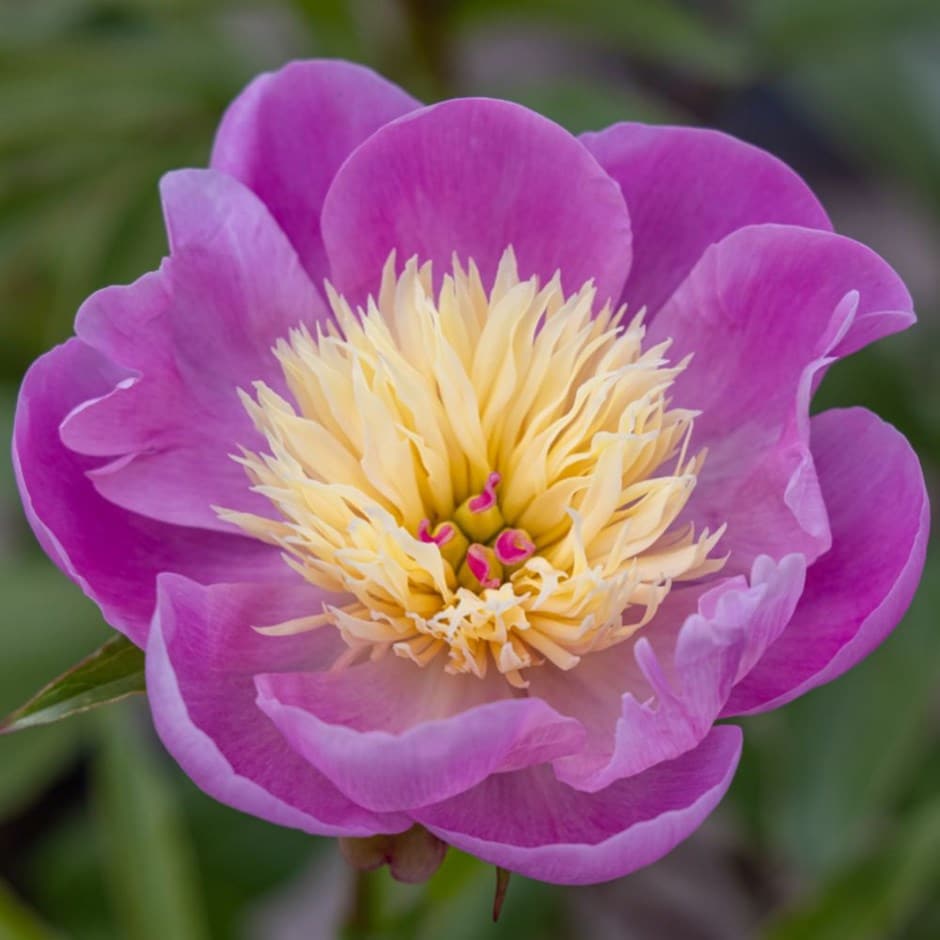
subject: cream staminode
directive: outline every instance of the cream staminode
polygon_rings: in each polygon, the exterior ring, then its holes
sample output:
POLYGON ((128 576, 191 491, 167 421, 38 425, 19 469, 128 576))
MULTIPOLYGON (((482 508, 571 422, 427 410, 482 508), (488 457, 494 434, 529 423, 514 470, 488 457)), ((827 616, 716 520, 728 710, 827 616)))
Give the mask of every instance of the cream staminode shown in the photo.
POLYGON ((722 562, 708 557, 721 535, 673 526, 693 490, 704 455, 686 456, 694 412, 671 407, 666 394, 685 363, 670 365, 665 358, 668 342, 644 351, 642 316, 625 322, 625 309, 592 311, 596 293, 590 283, 566 299, 557 275, 541 289, 536 278, 520 280, 512 250, 506 250, 489 295, 473 263, 465 271, 456 260, 435 299, 430 267, 410 260, 398 277, 393 255, 385 266, 379 298, 358 314, 331 289, 328 294, 337 321, 313 336, 301 327, 275 347, 293 399, 290 403, 261 382, 243 400, 271 452, 240 456, 255 490, 271 500, 279 519, 221 510, 220 515, 252 535, 283 548, 288 562, 309 582, 350 599, 289 623, 258 629, 284 635, 334 623, 351 649, 343 662, 393 651, 423 666, 444 653, 446 671, 484 676, 490 662, 514 685, 525 686, 523 670, 546 660, 562 669, 572 669, 583 655, 621 642, 650 620, 675 581, 693 579, 717 570, 722 562))

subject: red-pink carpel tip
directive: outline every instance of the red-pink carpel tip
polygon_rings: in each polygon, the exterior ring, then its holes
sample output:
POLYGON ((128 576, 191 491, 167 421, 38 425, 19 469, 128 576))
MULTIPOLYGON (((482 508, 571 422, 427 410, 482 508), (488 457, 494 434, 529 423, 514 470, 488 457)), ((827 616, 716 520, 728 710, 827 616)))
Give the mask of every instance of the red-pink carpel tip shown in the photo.
POLYGON ((498 562, 492 549, 478 543, 474 543, 469 547, 466 558, 467 565, 474 578, 485 588, 496 588, 500 586, 502 573, 498 562))
POLYGON ((483 513, 493 508, 496 504, 496 488, 499 484, 501 480, 501 475, 497 472, 492 472, 488 477, 482 492, 478 495, 471 498, 466 505, 470 512, 475 513, 483 513))
POLYGON ((520 564, 532 557, 536 550, 535 543, 524 529, 504 529, 495 540, 494 547, 497 559, 504 565, 510 566, 520 564))
POLYGON ((418 528, 418 536, 420 540, 425 543, 432 543, 442 547, 453 539, 456 531, 455 526, 449 522, 440 523, 432 532, 430 520, 426 518, 421 521, 418 528))

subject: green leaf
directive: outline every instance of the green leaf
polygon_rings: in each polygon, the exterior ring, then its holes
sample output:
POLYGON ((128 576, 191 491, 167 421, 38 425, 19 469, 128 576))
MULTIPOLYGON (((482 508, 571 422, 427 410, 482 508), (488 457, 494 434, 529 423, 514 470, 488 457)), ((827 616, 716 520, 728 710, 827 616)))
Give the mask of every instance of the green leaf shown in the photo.
POLYGON ((776 712, 744 720, 746 739, 742 779, 750 784, 758 833, 775 856, 785 859, 806 878, 830 877, 867 849, 877 828, 890 818, 912 772, 935 745, 930 722, 940 664, 940 634, 935 628, 940 568, 940 555, 930 554, 921 588, 907 616, 888 640, 848 674, 776 712))
POLYGON ((934 42, 920 35, 912 38, 885 36, 881 41, 859 51, 849 49, 802 63, 788 74, 784 82, 787 91, 825 131, 843 153, 862 167, 876 169, 905 186, 915 188, 929 200, 927 207, 935 213, 940 205, 940 186, 936 169, 940 153, 940 137, 936 132, 940 116, 939 69, 934 42), (871 69, 869 61, 877 56, 878 69, 871 69))
POLYGON ((171 778, 152 747, 152 738, 134 710, 124 707, 99 715, 104 740, 94 773, 97 815, 100 821, 107 879, 114 905, 119 935, 140 940, 206 940, 209 932, 191 840, 171 778))
MULTIPOLYGON (((114 915, 109 905, 103 877, 104 859, 99 830, 99 820, 85 803, 64 808, 61 816, 53 814, 54 822, 40 830, 25 846, 19 861, 22 871, 23 891, 44 918, 68 940, 115 940, 114 915)), ((45 738, 46 734, 15 739, 45 738)), ((90 734, 93 747, 96 741, 95 734, 90 734)))
POLYGON ((172 773, 176 794, 190 834, 198 870, 203 875, 202 898, 210 923, 210 933, 213 938, 230 938, 241 936, 252 905, 275 903, 286 885, 288 894, 301 881, 305 868, 315 855, 338 849, 335 840, 314 838, 298 830, 276 826, 217 802, 200 790, 180 771, 172 773), (251 865, 245 865, 244 860, 250 857, 251 865))
POLYGON ((144 653, 123 636, 117 636, 109 640, 94 653, 54 680, 28 702, 0 723, 0 733, 7 733, 54 722, 145 690, 144 653))
POLYGON ((636 87, 585 78, 555 79, 546 77, 522 82, 508 82, 497 79, 483 82, 479 88, 480 93, 516 101, 556 121, 573 133, 596 130, 617 122, 627 120, 651 123, 690 123, 690 118, 668 103, 636 87))
POLYGON ((870 940, 897 935, 918 913, 923 904, 931 900, 940 876, 940 801, 935 799, 910 815, 896 833, 877 850, 841 870, 805 903, 780 919, 768 933, 768 940, 797 940, 808 936, 818 940, 840 940, 846 936, 857 940, 870 940))
POLYGON ((676 0, 580 0, 574 16, 570 0, 478 0, 474 3, 459 5, 461 24, 474 22, 544 24, 563 30, 566 37, 573 36, 591 41, 597 48, 618 54, 627 53, 634 61, 651 63, 658 67, 669 67, 722 85, 740 83, 749 79, 753 69, 746 47, 725 26, 719 17, 676 0))
POLYGON ((317 53, 332 56, 355 58, 362 58, 364 50, 363 34, 370 25, 368 18, 365 23, 359 22, 350 4, 344 0, 291 0, 291 5, 307 22, 310 28, 311 37, 315 42, 317 53))
MULTIPOLYGON (((887 4, 882 0, 826 0, 825 4, 814 0, 747 0, 741 3, 740 15, 747 22, 748 30, 759 45, 765 59, 784 61, 789 64, 840 53, 865 49, 881 51, 887 41, 899 36, 931 35, 940 25, 940 9, 934 0, 895 0, 887 4)), ((870 62, 865 62, 866 71, 875 79, 881 71, 883 64, 879 55, 878 68, 873 68, 870 62)))
POLYGON ((5 882, 0 881, 0 936, 5 940, 53 940, 60 935, 53 932, 40 921, 14 894, 5 882))

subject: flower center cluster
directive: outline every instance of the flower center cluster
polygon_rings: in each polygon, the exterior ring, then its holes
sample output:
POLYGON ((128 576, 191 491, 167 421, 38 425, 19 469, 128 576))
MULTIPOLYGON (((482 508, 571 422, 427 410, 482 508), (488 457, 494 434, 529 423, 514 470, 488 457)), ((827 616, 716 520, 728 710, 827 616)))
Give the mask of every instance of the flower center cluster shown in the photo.
POLYGON ((484 676, 492 665, 517 687, 526 685, 525 670, 547 661, 560 669, 572 669, 585 654, 618 644, 650 620, 675 581, 699 578, 722 567, 710 554, 721 535, 676 524, 695 484, 704 455, 686 455, 694 413, 670 406, 667 392, 684 365, 667 363, 668 342, 644 351, 642 317, 625 321, 625 310, 594 309, 595 293, 590 283, 566 298, 557 275, 545 285, 519 277, 513 253, 506 251, 489 293, 472 262, 466 270, 456 261, 435 295, 431 269, 412 260, 398 276, 393 256, 386 265, 379 297, 357 313, 330 288, 334 320, 315 335, 300 327, 275 347, 292 401, 262 383, 241 396, 269 451, 240 455, 254 490, 271 500, 271 517, 221 510, 220 515, 254 536, 281 547, 289 564, 311 583, 332 594, 324 608, 292 622, 257 628, 276 635, 335 625, 350 648, 343 662, 392 652, 424 666, 442 656, 446 671, 484 676))
POLYGON ((423 519, 418 528, 418 536, 423 542, 435 544, 456 575, 459 583, 466 588, 474 590, 499 588, 505 578, 535 554, 536 544, 524 529, 507 527, 498 503, 496 490, 501 481, 501 475, 495 471, 488 475, 483 491, 467 499, 455 511, 453 520, 446 520, 432 529, 430 519, 423 519))

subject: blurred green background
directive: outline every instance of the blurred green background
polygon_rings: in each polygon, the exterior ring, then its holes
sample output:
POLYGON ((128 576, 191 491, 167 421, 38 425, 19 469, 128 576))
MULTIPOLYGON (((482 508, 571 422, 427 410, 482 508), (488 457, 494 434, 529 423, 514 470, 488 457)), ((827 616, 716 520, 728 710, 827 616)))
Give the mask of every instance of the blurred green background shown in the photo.
MULTIPOLYGON (((820 193, 840 230, 873 245, 903 274, 916 298, 921 325, 834 368, 816 405, 864 403, 898 425, 917 446, 934 485, 940 460, 940 3, 934 0, 376 0, 0 0, 0 419, 7 439, 17 384, 30 360, 69 334, 75 309, 92 290, 153 268, 165 250, 155 183, 168 168, 206 163, 213 130, 224 107, 251 76, 296 56, 343 56, 370 64, 425 99, 483 93, 521 101, 578 132, 624 119, 716 125, 768 148, 794 165, 820 193)), ((939 558, 933 552, 921 591, 901 629, 861 668, 780 712, 749 721, 742 767, 724 806, 695 837, 662 862, 619 883, 567 891, 514 878, 501 924, 489 926, 493 871, 455 852, 426 890, 400 887, 381 874, 367 884, 380 936, 418 938, 823 938, 935 938, 940 936, 940 701, 939 558)), ((196 790, 155 743, 142 702, 127 702, 69 722, 0 740, 0 937, 159 940, 332 938, 350 903, 351 882, 331 843, 280 830, 217 805, 196 790)), ((5 713, 108 635, 96 611, 40 554, 22 519, 7 462, 0 467, 0 713, 5 713)))

